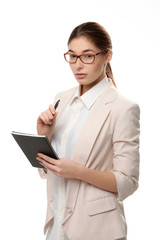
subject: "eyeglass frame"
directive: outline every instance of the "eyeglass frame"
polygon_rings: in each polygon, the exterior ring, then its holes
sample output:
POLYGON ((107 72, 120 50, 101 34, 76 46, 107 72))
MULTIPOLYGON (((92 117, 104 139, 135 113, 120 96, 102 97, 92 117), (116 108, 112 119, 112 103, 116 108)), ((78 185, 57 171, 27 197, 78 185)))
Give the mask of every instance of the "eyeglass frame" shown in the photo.
MULTIPOLYGON (((82 54, 80 55, 72 54, 76 56, 76 58, 75 62, 68 62, 65 55, 69 54, 69 52, 64 53, 64 57, 67 62, 71 64, 73 64, 77 62, 78 58, 80 59, 82 63, 87 64, 91 64, 95 61, 95 57, 101 53, 104 53, 103 51, 99 52, 95 54, 82 54), (81 56, 85 56, 83 55, 90 55, 94 56, 94 58, 92 62, 90 63, 86 63, 82 61, 81 56)), ((105 53, 106 54, 106 51, 105 53)))

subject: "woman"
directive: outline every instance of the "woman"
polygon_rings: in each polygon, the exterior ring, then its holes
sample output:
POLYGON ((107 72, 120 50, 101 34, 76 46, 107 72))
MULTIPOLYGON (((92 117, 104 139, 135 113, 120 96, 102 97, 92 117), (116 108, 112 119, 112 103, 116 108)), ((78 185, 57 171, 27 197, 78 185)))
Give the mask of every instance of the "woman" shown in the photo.
POLYGON ((120 95, 116 88, 110 64, 112 57, 112 45, 110 37, 104 28, 99 24, 92 22, 87 22, 76 27, 71 34, 68 43, 68 51, 64 55, 66 60, 69 64, 74 75, 80 86, 58 94, 55 99, 55 103, 60 100, 56 113, 53 104, 37 118, 37 128, 38 134, 45 134, 50 140, 60 159, 56 160, 39 153, 37 159, 47 170, 39 170, 42 177, 47 179, 47 184, 48 204, 45 231, 48 229, 47 240, 105 240, 126 239, 127 231, 122 201, 134 192, 138 187, 139 165, 139 109, 138 105, 120 95))

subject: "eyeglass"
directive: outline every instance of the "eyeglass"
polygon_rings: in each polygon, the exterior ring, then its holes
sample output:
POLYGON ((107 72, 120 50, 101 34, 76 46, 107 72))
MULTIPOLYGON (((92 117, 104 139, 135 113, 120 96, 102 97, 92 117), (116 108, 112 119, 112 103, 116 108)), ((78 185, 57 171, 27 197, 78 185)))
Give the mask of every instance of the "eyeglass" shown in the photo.
POLYGON ((101 52, 94 54, 86 54, 78 55, 72 54, 67 52, 67 53, 64 54, 64 57, 67 62, 73 64, 71 63, 76 63, 77 59, 79 58, 83 63, 87 64, 91 64, 95 61, 95 57, 101 53, 103 52, 101 52))

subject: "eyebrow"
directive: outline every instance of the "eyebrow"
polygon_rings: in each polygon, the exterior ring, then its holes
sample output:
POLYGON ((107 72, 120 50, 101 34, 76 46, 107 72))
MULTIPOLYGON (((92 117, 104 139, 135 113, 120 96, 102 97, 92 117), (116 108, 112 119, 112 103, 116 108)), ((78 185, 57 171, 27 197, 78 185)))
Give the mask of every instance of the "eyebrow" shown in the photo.
MULTIPOLYGON (((94 50, 90 49, 85 49, 87 50, 83 50, 82 53, 91 52, 89 51, 96 52, 94 50)), ((73 52, 74 54, 74 51, 70 49, 69 48, 68 52, 73 52)))

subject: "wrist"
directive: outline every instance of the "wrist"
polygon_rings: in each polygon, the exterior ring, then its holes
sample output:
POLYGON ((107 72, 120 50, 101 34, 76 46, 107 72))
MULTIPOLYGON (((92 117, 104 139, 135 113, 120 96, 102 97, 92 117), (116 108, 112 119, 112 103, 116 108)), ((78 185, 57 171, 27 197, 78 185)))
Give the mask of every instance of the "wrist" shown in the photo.
POLYGON ((78 169, 77 167, 76 179, 83 180, 85 173, 87 169, 86 167, 80 164, 79 165, 78 169))

